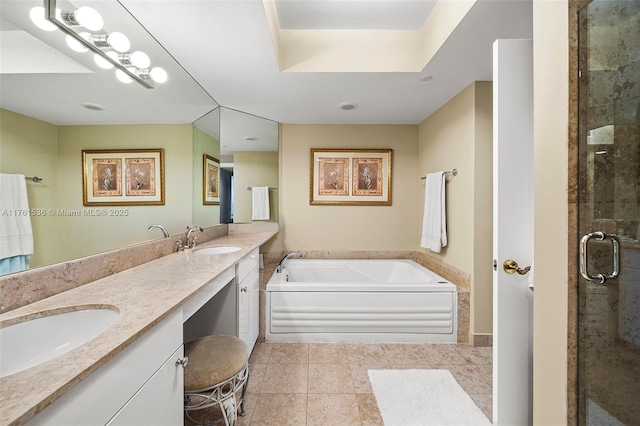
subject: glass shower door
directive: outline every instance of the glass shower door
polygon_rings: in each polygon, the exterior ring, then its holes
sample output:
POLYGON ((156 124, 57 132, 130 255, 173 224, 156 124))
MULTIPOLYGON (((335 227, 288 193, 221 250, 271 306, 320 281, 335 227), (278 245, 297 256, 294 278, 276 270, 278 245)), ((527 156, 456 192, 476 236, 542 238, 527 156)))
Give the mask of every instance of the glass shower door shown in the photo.
POLYGON ((579 231, 582 236, 580 251, 578 371, 579 425, 640 425, 640 1, 618 0, 594 0, 579 11, 579 182, 579 231))

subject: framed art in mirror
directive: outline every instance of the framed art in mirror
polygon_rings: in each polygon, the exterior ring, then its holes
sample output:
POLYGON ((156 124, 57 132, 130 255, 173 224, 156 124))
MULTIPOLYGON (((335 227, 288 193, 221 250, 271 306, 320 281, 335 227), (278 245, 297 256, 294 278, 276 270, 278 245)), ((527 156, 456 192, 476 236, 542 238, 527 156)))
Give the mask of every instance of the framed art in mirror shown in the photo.
POLYGON ((203 158, 203 205, 220 205, 220 164, 219 160, 204 153, 203 158))
POLYGON ((370 205, 387 206, 392 204, 392 149, 311 149, 310 180, 310 205, 370 205))
POLYGON ((149 205, 165 205, 164 192, 165 188, 164 175, 164 149, 115 149, 113 150, 82 150, 83 185, 83 206, 149 205))

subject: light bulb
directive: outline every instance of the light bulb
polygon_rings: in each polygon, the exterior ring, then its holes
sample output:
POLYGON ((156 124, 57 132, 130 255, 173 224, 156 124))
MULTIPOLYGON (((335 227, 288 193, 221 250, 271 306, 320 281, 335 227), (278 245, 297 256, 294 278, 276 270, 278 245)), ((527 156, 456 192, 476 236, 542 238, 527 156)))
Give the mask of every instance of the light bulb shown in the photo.
POLYGON ((94 9, 90 7, 84 6, 78 9, 75 13, 75 18, 78 24, 92 31, 98 31, 102 29, 103 25, 103 19, 99 13, 94 9))
MULTIPOLYGON (((87 52, 89 49, 75 38, 69 35, 68 34, 65 38, 68 46, 73 50, 80 53, 87 52)), ((89 40, 90 34, 86 32, 83 32, 78 34, 81 37, 86 40, 89 40)))
MULTIPOLYGON (((35 7, 30 10, 29 14, 32 21, 37 27, 45 31, 55 31, 57 28, 57 26, 45 18, 45 11, 44 7, 35 7)), ((56 16, 60 13, 59 9, 56 9, 56 16)))
POLYGON ((118 52, 123 53, 128 51, 130 47, 130 42, 128 38, 122 33, 118 32, 113 32, 108 35, 107 40, 109 44, 112 48, 118 52))
POLYGON ((163 68, 157 67, 153 67, 150 72, 150 75, 153 80, 158 83, 163 83, 167 81, 168 77, 167 73, 166 72, 163 68))
POLYGON ((149 56, 145 53, 141 51, 134 51, 130 56, 130 60, 131 64, 138 68, 143 69, 148 68, 150 65, 150 60, 149 56))
MULTIPOLYGON (((132 82, 133 80, 131 77, 121 70, 119 69, 116 70, 116 75, 117 79, 123 83, 127 84, 132 82)), ((131 71, 133 71, 134 70, 127 68, 131 71)))
MULTIPOLYGON (((96 64, 100 67, 104 69, 111 69, 115 66, 113 64, 101 56, 97 54, 94 55, 94 60, 96 64)), ((113 51, 108 51, 110 52, 106 52, 107 55, 116 61, 118 61, 118 55, 117 53, 113 51)))

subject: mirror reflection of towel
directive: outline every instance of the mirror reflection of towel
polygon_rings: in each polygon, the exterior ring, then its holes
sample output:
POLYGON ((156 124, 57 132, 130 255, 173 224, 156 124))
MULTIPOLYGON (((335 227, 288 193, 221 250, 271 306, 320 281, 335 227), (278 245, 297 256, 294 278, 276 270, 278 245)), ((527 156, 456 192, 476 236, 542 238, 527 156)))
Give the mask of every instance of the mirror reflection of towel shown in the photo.
POLYGON ((270 220, 269 193, 268 187, 252 187, 252 220, 270 220))
POLYGON ((3 214, 0 215, 0 259, 6 259, 1 268, 3 271, 8 268, 10 269, 3 273, 16 271, 28 268, 29 259, 34 250, 33 234, 30 217, 25 176, 21 174, 0 174, 0 204, 3 214))

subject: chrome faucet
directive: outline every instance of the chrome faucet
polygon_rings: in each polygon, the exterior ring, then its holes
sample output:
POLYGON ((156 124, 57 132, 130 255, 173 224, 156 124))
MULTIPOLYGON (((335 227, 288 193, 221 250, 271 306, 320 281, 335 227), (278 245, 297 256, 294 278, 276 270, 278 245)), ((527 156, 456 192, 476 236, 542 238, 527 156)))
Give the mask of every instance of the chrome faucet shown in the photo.
POLYGON ((148 229, 149 231, 155 228, 159 229, 163 232, 164 236, 164 238, 168 238, 169 236, 169 234, 165 227, 161 225, 157 224, 154 224, 148 227, 148 229))
POLYGON ((191 234, 194 230, 198 230, 203 233, 203 229, 199 226, 196 225, 191 227, 187 226, 186 228, 185 237, 185 248, 192 248, 196 246, 197 244, 195 235, 192 240, 191 238, 191 234))
POLYGON ((292 257, 292 256, 296 256, 301 259, 303 256, 301 253, 297 252, 293 252, 284 256, 280 261, 277 267, 276 272, 277 273, 281 273, 285 267, 284 265, 284 261, 292 257))

